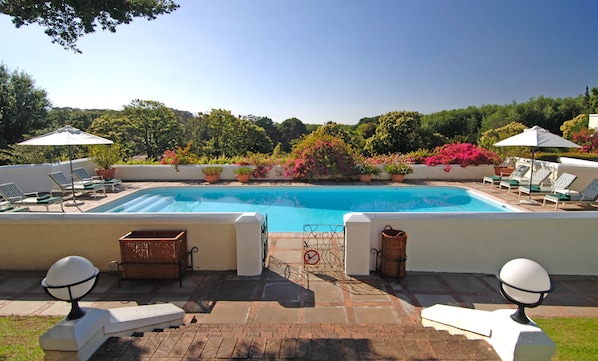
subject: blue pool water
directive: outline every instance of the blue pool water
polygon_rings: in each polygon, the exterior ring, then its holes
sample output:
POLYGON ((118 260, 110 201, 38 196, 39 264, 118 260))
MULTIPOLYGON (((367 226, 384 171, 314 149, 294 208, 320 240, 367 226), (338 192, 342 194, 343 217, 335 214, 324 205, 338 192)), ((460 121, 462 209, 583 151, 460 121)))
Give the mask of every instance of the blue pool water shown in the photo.
POLYGON ((190 186, 186 187, 168 187, 143 190, 98 207, 89 212, 139 213, 152 212, 166 213, 171 212, 200 212, 204 213, 225 212, 257 212, 268 215, 270 232, 303 232, 303 224, 343 224, 343 214, 351 212, 508 212, 514 210, 461 188, 424 186, 419 187, 331 186, 319 187, 315 186, 295 187, 282 186, 266 187, 223 187, 190 186))

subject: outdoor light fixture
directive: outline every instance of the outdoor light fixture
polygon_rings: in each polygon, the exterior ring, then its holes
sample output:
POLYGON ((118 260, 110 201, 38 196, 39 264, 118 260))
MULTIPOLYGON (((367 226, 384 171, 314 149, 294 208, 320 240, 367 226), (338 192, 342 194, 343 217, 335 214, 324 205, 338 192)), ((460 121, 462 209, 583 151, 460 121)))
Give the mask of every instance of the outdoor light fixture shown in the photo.
POLYGON ((534 308, 540 305, 548 293, 554 291, 554 285, 550 277, 543 267, 537 263, 529 259, 519 258, 507 262, 497 274, 496 276, 500 282, 500 291, 504 298, 518 306, 517 311, 510 317, 515 321, 522 324, 527 324, 531 322, 525 314, 524 307, 534 308))
POLYGON ((50 267, 45 278, 41 282, 43 289, 53 298, 71 303, 71 310, 65 319, 70 320, 79 319, 85 315, 85 311, 79 307, 78 301, 91 292, 97 283, 99 271, 90 261, 85 258, 78 256, 68 256, 59 260, 50 267))

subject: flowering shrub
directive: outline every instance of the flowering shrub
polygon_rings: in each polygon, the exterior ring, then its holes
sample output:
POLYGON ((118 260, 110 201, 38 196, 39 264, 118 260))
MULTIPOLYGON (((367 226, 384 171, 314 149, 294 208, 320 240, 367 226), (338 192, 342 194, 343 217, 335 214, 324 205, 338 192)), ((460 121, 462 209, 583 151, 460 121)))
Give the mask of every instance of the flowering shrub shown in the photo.
POLYGON ((573 134, 573 141, 583 147, 579 150, 584 153, 593 153, 598 152, 598 134, 597 136, 598 131, 595 129, 591 129, 585 128, 573 134))
POLYGON ((341 139, 325 135, 318 138, 314 137, 308 137, 293 149, 293 158, 290 165, 293 177, 300 179, 330 179, 334 180, 347 179, 352 175, 355 164, 354 154, 348 145, 341 139))
POLYGON ((380 170, 379 166, 381 161, 376 157, 357 157, 355 167, 356 173, 362 175, 374 175, 379 174, 380 170))
POLYGON ((453 144, 446 144, 435 149, 435 154, 426 158, 425 164, 429 166, 435 166, 441 164, 446 164, 445 171, 449 172, 451 168, 451 164, 458 164, 464 168, 470 165, 493 164, 500 164, 500 158, 496 153, 491 152, 484 148, 480 148, 470 143, 455 143, 453 144))
POLYGON ((277 163, 276 160, 269 156, 262 154, 254 153, 250 153, 243 161, 237 163, 242 166, 253 166, 252 173, 253 178, 259 179, 260 178, 267 178, 268 174, 275 164, 277 163))
POLYGON ((174 165, 177 172, 179 172, 178 165, 197 164, 199 160, 197 156, 190 151, 191 143, 188 143, 186 147, 184 148, 177 146, 175 150, 168 150, 168 149, 164 151, 162 159, 160 160, 160 164, 165 164, 174 165))
POLYGON ((175 150, 168 150, 168 149, 164 151, 164 153, 162 159, 160 160, 160 164, 164 164, 173 165, 177 166, 179 164, 179 160, 178 158, 175 150))

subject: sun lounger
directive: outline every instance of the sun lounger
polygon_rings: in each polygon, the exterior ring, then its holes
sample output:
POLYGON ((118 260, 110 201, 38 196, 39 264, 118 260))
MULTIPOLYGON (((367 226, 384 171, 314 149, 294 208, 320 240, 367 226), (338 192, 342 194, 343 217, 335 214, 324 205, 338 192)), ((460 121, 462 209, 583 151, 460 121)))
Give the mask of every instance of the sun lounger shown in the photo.
POLYGON ((594 179, 586 188, 579 192, 574 191, 570 190, 565 190, 561 191, 557 190, 557 193, 553 194, 548 194, 544 196, 543 205, 546 205, 546 201, 555 203, 555 210, 558 210, 559 203, 563 204, 567 203, 590 204, 596 202, 598 195, 598 179, 594 179))
POLYGON ((64 213, 63 202, 63 197, 55 197, 48 195, 40 196, 38 192, 30 193, 25 193, 14 183, 6 183, 0 185, 0 193, 5 200, 10 203, 11 207, 13 207, 13 211, 25 211, 25 208, 36 206, 42 206, 46 208, 46 211, 49 211, 49 206, 53 204, 60 204, 62 210, 64 213))
POLYGON ((547 186, 533 185, 531 186, 527 185, 518 187, 519 197, 523 194, 545 194, 556 193, 557 190, 564 190, 568 189, 578 176, 566 173, 563 173, 551 186, 547 186))
POLYGON ((496 184, 497 186, 501 181, 505 181, 513 179, 522 178, 527 173, 530 168, 528 165, 518 165, 514 171, 508 176, 497 175, 491 176, 485 176, 483 179, 483 185, 488 182, 491 188, 496 184))
MULTIPOLYGON (((500 191, 503 187, 508 189, 508 193, 510 193, 511 189, 519 187, 521 185, 530 185, 530 181, 529 177, 523 177, 525 178, 513 179, 509 180, 500 182, 498 187, 500 191)), ((551 173, 550 169, 543 168, 536 171, 532 174, 532 181, 531 185, 541 185, 551 173)))
POLYGON ((105 186, 101 184, 95 184, 91 182, 80 182, 80 181, 72 183, 62 172, 55 172, 48 175, 54 182, 57 186, 50 192, 52 193, 58 191, 62 192, 62 194, 73 193, 73 187, 75 192, 82 192, 82 194, 93 194, 93 198, 97 197, 97 192, 100 191, 106 196, 105 186))
POLYGON ((73 174, 82 182, 97 184, 101 184, 107 187, 111 187, 111 191, 115 191, 115 187, 123 183, 119 178, 105 179, 101 176, 93 176, 88 173, 84 168, 73 168, 73 174))

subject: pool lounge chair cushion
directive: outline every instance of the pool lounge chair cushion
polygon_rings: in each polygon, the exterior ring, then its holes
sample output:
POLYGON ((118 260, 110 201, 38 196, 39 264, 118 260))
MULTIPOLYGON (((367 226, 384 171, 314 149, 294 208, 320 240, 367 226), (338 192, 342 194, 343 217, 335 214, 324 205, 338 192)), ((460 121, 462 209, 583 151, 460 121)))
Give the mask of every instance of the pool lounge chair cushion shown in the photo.
POLYGON ((92 193, 95 199, 97 195, 96 191, 102 191, 105 197, 106 195, 105 188, 103 184, 96 184, 88 182, 74 182, 72 185, 70 180, 61 172, 54 172, 49 174, 49 177, 53 180, 57 187, 51 191, 51 195, 55 191, 60 191, 64 193, 73 193, 73 187, 75 192, 81 192, 84 194, 88 193, 92 193))
POLYGON ((63 197, 43 196, 40 197, 38 193, 25 193, 14 183, 0 184, 0 193, 13 207, 18 206, 45 206, 47 211, 49 211, 49 205, 60 203, 62 211, 64 212, 63 205, 63 197))
POLYGON ((110 187, 112 191, 115 191, 115 187, 122 184, 122 180, 117 178, 105 179, 101 176, 93 176, 88 173, 84 168, 73 168, 73 173, 80 181, 85 182, 91 184, 101 184, 105 186, 110 187))
POLYGON ((503 176, 493 175, 495 176, 485 176, 483 179, 483 185, 487 182, 490 183, 491 189, 495 184, 499 184, 502 181, 506 181, 512 179, 522 178, 529 171, 530 167, 522 164, 517 166, 515 170, 507 177, 503 176))
POLYGON ((572 174, 567 173, 563 173, 557 179, 551 186, 530 185, 522 186, 518 187, 519 195, 520 198, 522 193, 529 194, 545 194, 554 193, 558 190, 564 190, 568 189, 571 185, 577 178, 577 176, 572 174))
POLYGON ((569 203, 590 204, 596 202, 598 198, 598 179, 594 179, 586 188, 579 192, 569 192, 569 194, 564 193, 549 194, 545 195, 544 198, 543 205, 546 205, 546 201, 555 203, 555 210, 558 210, 559 203, 569 203))
MULTIPOLYGON (((526 178, 515 179, 511 179, 506 181, 501 181, 499 184, 499 189, 502 189, 504 187, 508 189, 508 193, 510 193, 511 189, 519 187, 521 185, 530 185, 530 179, 526 177, 526 178)), ((531 174, 532 178, 532 185, 541 185, 551 173, 550 169, 542 168, 531 174)))

